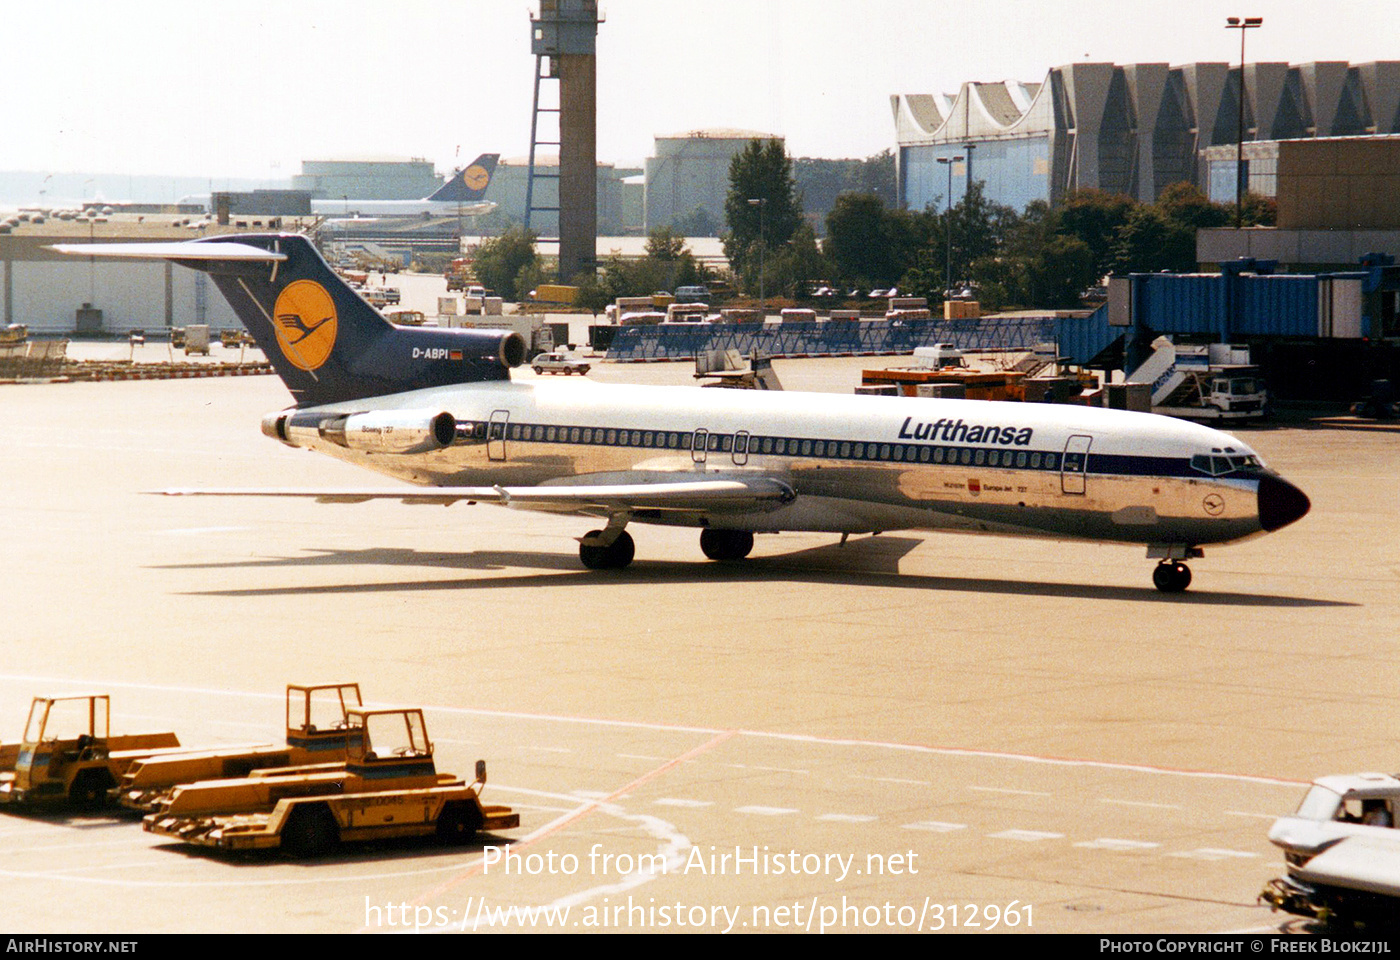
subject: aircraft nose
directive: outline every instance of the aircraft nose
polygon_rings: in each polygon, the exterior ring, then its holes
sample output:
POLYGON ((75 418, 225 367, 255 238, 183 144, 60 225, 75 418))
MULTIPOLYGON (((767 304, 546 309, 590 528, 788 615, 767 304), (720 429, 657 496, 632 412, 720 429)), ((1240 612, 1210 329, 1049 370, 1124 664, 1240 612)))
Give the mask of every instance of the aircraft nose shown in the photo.
POLYGON ((1311 509, 1310 499, 1297 487, 1282 478, 1266 473, 1260 479, 1257 493, 1260 524, 1265 531, 1273 532, 1301 518, 1311 509))

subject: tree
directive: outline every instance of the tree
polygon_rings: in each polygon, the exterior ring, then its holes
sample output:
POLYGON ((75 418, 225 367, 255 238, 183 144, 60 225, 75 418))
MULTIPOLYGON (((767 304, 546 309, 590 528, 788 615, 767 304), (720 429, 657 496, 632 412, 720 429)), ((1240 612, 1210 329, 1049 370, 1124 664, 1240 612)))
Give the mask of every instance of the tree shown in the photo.
POLYGON ((1128 221, 1138 205, 1131 197, 1092 189, 1084 189, 1070 192, 1055 208, 1056 232, 1075 236, 1089 248, 1097 278, 1106 275, 1114 267, 1117 234, 1128 221))
MULTIPOLYGON (((499 237, 488 239, 478 245, 475 255, 475 273, 482 284, 497 291, 507 301, 518 301, 530 288, 520 289, 517 283, 526 267, 538 272, 539 260, 535 248, 536 234, 514 226, 499 237)), ((527 277, 538 276, 536 272, 527 277)))
POLYGON ((719 235, 721 226, 712 214, 702 207, 696 206, 689 215, 674 217, 670 226, 682 236, 699 237, 713 237, 719 235))
POLYGON ((912 235, 907 218, 901 211, 889 211, 878 196, 868 193, 845 193, 837 198, 835 205, 826 218, 827 235, 824 250, 840 280, 863 286, 887 286, 899 279, 911 257, 909 248, 912 235))
POLYGON ((790 241, 802 220, 801 198, 796 189, 791 162, 778 140, 761 141, 754 139, 732 159, 729 172, 730 184, 725 209, 728 232, 724 238, 724 251, 734 269, 746 277, 756 275, 760 242, 770 250, 784 246, 790 241))

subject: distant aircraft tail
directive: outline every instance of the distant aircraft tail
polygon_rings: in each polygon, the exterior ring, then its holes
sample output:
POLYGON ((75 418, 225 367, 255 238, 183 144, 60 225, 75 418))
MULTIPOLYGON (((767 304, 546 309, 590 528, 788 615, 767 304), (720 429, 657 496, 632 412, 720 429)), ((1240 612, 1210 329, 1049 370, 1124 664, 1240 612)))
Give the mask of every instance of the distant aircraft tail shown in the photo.
POLYGON ((499 158, 499 154, 483 154, 462 170, 458 171, 446 184, 427 199, 434 202, 474 202, 482 200, 488 188, 499 158))
POLYGON ((84 256, 166 260, 208 272, 300 405, 319 405, 457 383, 510 379, 509 369, 525 361, 526 344, 517 333, 501 330, 395 327, 332 271, 304 235, 236 235, 173 243, 56 244, 58 252, 84 256))

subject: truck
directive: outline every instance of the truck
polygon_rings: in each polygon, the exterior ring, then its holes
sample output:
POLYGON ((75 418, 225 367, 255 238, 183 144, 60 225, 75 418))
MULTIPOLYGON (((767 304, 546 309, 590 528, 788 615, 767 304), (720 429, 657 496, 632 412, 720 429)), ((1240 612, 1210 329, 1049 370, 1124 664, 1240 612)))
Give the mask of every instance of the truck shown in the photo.
POLYGON ((344 761, 347 757, 348 728, 347 711, 363 704, 358 683, 326 683, 311 685, 289 684, 286 689, 286 729, 284 745, 263 744, 241 747, 222 747, 177 754, 152 756, 132 763, 111 791, 110 799, 126 808, 147 812, 156 811, 177 786, 206 780, 242 778, 259 769, 344 761))
POLYGON ((1400 924, 1400 833, 1395 829, 1400 810, 1400 774, 1362 773, 1326 776, 1314 780, 1294 814, 1277 819, 1268 833, 1270 841, 1283 850, 1287 875, 1267 882, 1259 898, 1284 912, 1339 924, 1394 927, 1400 924))
POLYGON ((1208 421, 1239 419, 1259 419, 1265 416, 1268 404, 1267 390, 1258 368, 1250 363, 1249 347, 1227 344, 1177 345, 1164 336, 1152 342, 1153 354, 1126 378, 1127 382, 1151 384, 1152 412, 1186 419, 1208 421))
POLYGON ((133 762, 182 748, 174 732, 161 732, 115 735, 110 734, 110 697, 105 694, 74 694, 54 697, 34 697, 21 742, 0 745, 0 803, 29 806, 66 805, 82 808, 97 808, 107 802, 109 792, 133 762))
POLYGON ((195 324, 186 326, 185 331, 183 348, 187 356, 198 353, 206 356, 210 355, 210 327, 206 324, 195 324))
POLYGON ((446 288, 449 292, 456 290, 465 290, 474 277, 472 266, 473 261, 468 258, 455 258, 450 264, 444 275, 446 280, 446 288))
POLYGON ((324 855, 341 843, 405 837, 435 837, 443 843, 464 843, 479 832, 518 828, 520 815, 506 806, 481 804, 480 795, 486 781, 486 762, 478 759, 473 782, 437 771, 421 708, 353 709, 347 711, 347 759, 341 762, 256 770, 241 778, 206 781, 175 788, 157 811, 143 818, 143 829, 157 835, 225 851, 279 849, 297 859, 324 855))

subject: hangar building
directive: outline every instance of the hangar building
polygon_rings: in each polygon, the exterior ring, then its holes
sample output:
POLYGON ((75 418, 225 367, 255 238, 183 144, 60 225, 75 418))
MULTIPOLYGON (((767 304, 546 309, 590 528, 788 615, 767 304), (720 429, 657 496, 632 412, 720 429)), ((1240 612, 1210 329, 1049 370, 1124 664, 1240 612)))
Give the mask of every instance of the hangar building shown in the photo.
MULTIPOLYGON (((1225 63, 1163 64, 1078 63, 1052 68, 1041 82, 964 83, 957 95, 894 94, 891 100, 898 144, 897 179, 901 206, 918 210, 947 200, 949 170, 938 158, 971 157, 952 165, 951 197, 960 198, 970 179, 985 182, 988 199, 1020 210, 1034 200, 1053 202, 1073 189, 1099 189, 1152 203, 1169 183, 1187 180, 1206 190, 1211 182, 1205 152, 1213 146, 1237 143, 1240 70, 1225 63)), ((1247 141, 1326 138, 1400 133, 1400 60, 1353 64, 1344 62, 1256 63, 1245 65, 1245 137, 1247 141)))

